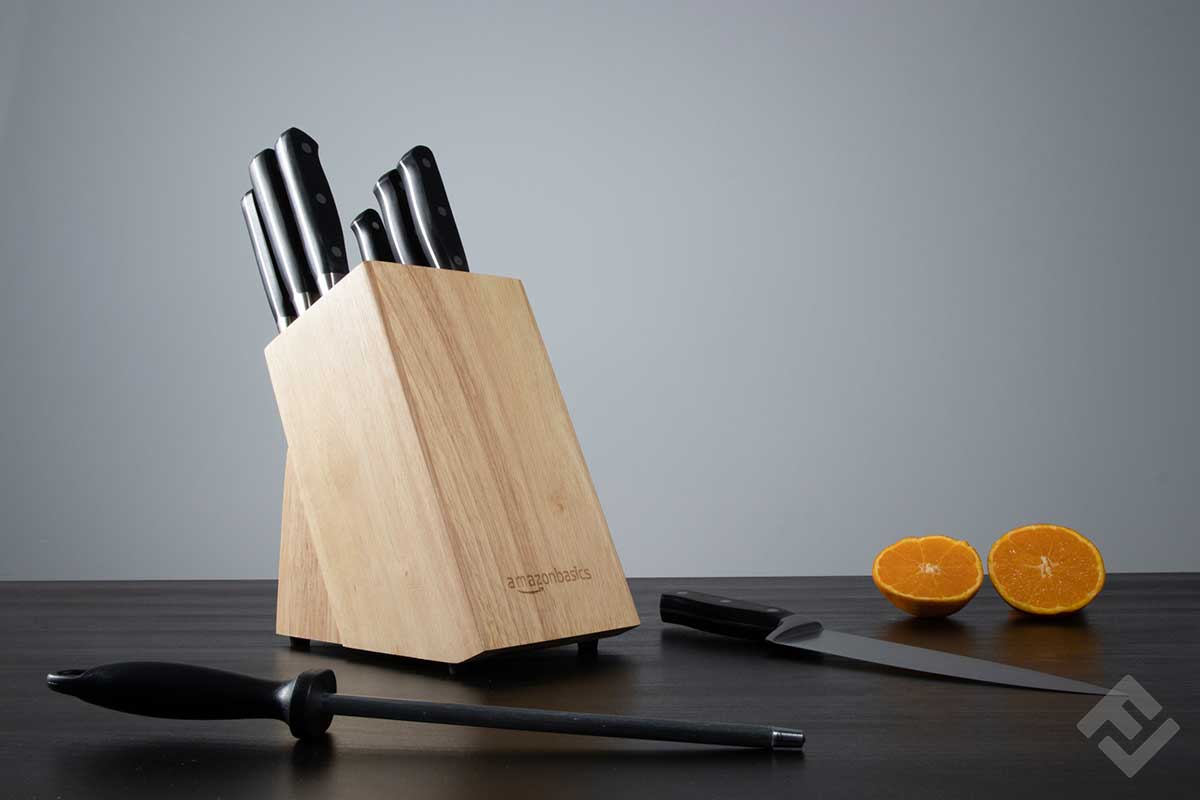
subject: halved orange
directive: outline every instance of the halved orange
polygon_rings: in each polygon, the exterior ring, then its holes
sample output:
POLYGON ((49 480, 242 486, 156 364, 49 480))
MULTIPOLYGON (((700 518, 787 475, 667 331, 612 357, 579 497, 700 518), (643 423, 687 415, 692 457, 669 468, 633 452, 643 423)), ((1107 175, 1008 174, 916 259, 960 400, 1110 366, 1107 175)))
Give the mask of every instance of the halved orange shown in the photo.
POLYGON ((1082 609, 1099 593, 1105 582, 1105 568, 1101 555, 1093 543, 1072 529, 1056 525, 1038 524, 1017 528, 1005 534, 993 544, 988 557, 989 578, 999 594, 1011 606, 1022 611, 1039 615, 1051 615, 1071 613, 1082 609))
POLYGON ((877 555, 872 568, 872 578, 879 591, 896 607, 918 617, 944 617, 959 611, 973 598, 982 584, 983 568, 979 555, 968 542, 938 535, 909 537, 892 544, 877 555))

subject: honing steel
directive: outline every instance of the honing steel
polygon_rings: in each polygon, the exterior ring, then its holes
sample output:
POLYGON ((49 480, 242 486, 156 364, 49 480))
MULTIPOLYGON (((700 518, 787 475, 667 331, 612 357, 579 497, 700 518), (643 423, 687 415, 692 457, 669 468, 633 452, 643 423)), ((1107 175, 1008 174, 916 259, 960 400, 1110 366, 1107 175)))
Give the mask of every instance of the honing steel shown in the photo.
POLYGON ((468 271, 467 259, 442 178, 432 151, 424 145, 418 145, 403 155, 398 165, 419 239, 431 265, 437 268, 468 271))
POLYGON ((309 266, 321 294, 326 294, 348 271, 343 233, 333 194, 319 158, 317 142, 302 130, 292 127, 282 133, 276 143, 275 149, 309 266))
POLYGON ((428 266, 432 264, 423 249, 415 227, 404 188, 402 176, 398 170, 394 169, 381 176, 375 184, 374 192, 393 253, 398 259, 399 263, 422 266, 428 266))
POLYGON ((244 194, 241 201, 241 207, 268 303, 280 333, 294 320, 296 315, 290 300, 282 287, 274 257, 271 251, 252 189, 244 194))
POLYGON ((678 590, 662 594, 660 601, 660 614, 663 621, 723 635, 747 639, 764 640, 774 646, 833 655, 864 662, 974 681, 1061 692, 1104 695, 1110 691, 1106 688, 1049 674, 980 659, 858 636, 825 629, 820 622, 781 608, 687 590, 678 590))
POLYGON ((361 257, 361 262, 372 261, 395 262, 396 258, 392 250, 380 216, 374 209, 366 209, 352 220, 350 226, 356 240, 361 257))
POLYGON ((310 670, 289 681, 277 682, 198 666, 159 662, 122 662, 82 670, 74 669, 50 673, 46 680, 51 689, 106 708, 145 716, 180 719, 275 719, 287 723, 292 734, 302 740, 322 735, 337 715, 492 728, 773 749, 803 747, 805 738, 800 730, 763 725, 666 720, 531 709, 339 695, 332 670, 310 670))
POLYGON ((301 315, 318 297, 316 287, 306 258, 276 154, 273 149, 265 149, 251 159, 249 170, 254 194, 273 254, 296 313, 301 315))

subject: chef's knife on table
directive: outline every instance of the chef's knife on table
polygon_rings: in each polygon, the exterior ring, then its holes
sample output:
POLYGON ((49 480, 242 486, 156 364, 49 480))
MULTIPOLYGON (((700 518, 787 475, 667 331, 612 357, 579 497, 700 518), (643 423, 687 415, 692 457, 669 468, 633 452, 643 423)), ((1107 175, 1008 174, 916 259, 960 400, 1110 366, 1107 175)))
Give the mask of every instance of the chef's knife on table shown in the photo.
POLYGON ((423 144, 406 152, 399 161, 398 168, 401 172, 409 206, 420 242, 432 265, 437 268, 468 271, 468 265, 460 235, 453 216, 444 184, 432 151, 423 144))
POLYGON ((381 176, 375 184, 374 191, 391 248, 399 263, 423 266, 431 266, 432 262, 427 258, 418 236, 405 192, 402 178, 398 170, 394 169, 381 176))
POLYGON ((326 294, 348 271, 343 232, 331 189, 318 155, 318 144, 313 138, 298 128, 292 127, 281 134, 276 143, 275 149, 310 269, 322 295, 326 294))
POLYGON ((289 298, 282 287, 275 260, 273 256, 252 189, 244 194, 240 204, 270 309, 281 333, 295 319, 296 313, 289 298))
POLYGON ((249 171, 254 194, 272 252, 297 315, 302 314, 317 298, 317 290, 304 252, 304 248, 291 207, 275 150, 267 149, 257 154, 250 162, 249 171))
POLYGON ((774 646, 831 655, 891 667, 980 682, 1062 692, 1101 695, 1110 693, 1106 688, 1049 674, 990 661, 828 630, 818 622, 782 608, 692 591, 684 590, 665 593, 660 598, 660 615, 664 622, 675 623, 705 631, 744 639, 763 640, 774 646))
POLYGON ((361 262, 372 261, 395 262, 396 258, 392 250, 380 216, 374 209, 367 209, 354 218, 350 224, 351 229, 355 237, 361 257, 361 262))

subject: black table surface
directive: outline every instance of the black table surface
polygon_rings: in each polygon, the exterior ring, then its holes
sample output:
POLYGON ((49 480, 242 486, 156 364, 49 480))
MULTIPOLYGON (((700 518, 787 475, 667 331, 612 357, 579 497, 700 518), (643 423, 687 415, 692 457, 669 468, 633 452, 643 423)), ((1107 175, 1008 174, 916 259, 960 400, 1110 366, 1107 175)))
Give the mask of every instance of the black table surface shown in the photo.
POLYGON ((945 621, 914 621, 885 603, 866 577, 636 579, 631 582, 643 625, 602 643, 594 661, 567 647, 505 655, 448 672, 445 667, 325 645, 297 651, 273 633, 274 582, 0 582, 0 671, 0 797, 606 797, 892 796, 977 798, 1191 796, 1200 781, 1200 766, 1190 747, 1200 727, 1200 574, 1115 575, 1087 611, 1065 619, 1033 619, 1008 610, 988 584, 965 610, 945 621), (196 722, 141 718, 94 707, 46 689, 46 672, 123 660, 176 660, 282 679, 313 667, 333 668, 345 693, 683 718, 775 723, 806 730, 806 750, 773 752, 339 718, 323 743, 296 743, 282 723, 261 720, 196 722), (670 588, 689 588, 780 605, 815 615, 829 628, 1006 662, 1108 686, 1131 674, 1163 707, 1152 720, 1130 707, 1143 732, 1131 742, 1108 723, 1089 740, 1075 726, 1099 698, 974 684, 861 665, 835 658, 770 653, 763 645, 661 624, 657 611, 659 593, 670 588), (1131 751, 1170 717, 1181 729, 1132 779, 1125 776, 1097 747, 1106 735, 1131 751))

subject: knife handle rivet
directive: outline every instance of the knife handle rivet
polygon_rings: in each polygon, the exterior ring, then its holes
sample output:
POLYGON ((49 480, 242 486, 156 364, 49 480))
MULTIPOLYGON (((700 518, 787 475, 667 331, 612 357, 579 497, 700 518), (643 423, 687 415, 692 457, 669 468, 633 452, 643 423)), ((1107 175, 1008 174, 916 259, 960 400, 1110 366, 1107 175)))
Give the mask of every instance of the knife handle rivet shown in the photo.
POLYGON ((421 158, 421 162, 424 167, 428 168, 432 167, 432 163, 430 159, 426 158, 421 158))
POLYGON ((302 151, 306 154, 312 154, 312 149, 310 143, 306 142, 302 142, 301 147, 302 151))
POLYGON ((341 248, 340 248, 335 245, 331 248, 331 252, 334 257, 342 257, 342 252, 341 248))
POLYGON ((456 266, 462 266, 464 262, 463 258, 457 255, 453 257, 453 261, 456 266))
POLYGON ((327 203, 327 197, 322 193, 317 192, 315 198, 318 203, 323 205, 327 203))
POLYGON ((375 221, 374 220, 371 224, 372 228, 377 231, 381 229, 381 226, 379 222, 375 221))
POLYGON ((444 217, 448 215, 448 209, 443 206, 437 206, 437 210, 440 215, 444 217))

